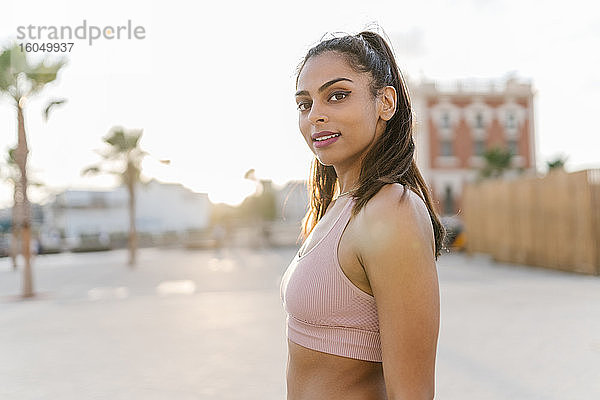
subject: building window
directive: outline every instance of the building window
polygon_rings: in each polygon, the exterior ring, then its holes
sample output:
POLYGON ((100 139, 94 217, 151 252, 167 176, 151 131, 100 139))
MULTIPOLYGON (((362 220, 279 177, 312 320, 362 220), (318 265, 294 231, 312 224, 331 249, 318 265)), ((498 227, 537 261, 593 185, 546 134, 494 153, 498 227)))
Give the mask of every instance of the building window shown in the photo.
POLYGON ((446 185, 445 189, 444 208, 444 213, 445 215, 454 214, 454 208, 455 210, 454 203, 454 199, 451 186, 450 185, 446 185))
POLYGON ((441 143, 441 156, 453 156, 452 140, 442 140, 441 143))
POLYGON ((448 113, 446 112, 444 112, 442 116, 442 121, 441 125, 443 129, 450 129, 450 118, 448 113))
POLYGON ((483 120, 483 116, 481 113, 477 113, 476 116, 476 128, 479 129, 483 129, 484 127, 483 120))
POLYGON ((509 113, 507 116, 507 118, 506 125, 507 129, 515 129, 516 127, 515 115, 513 113, 509 113))
POLYGON ((511 154, 514 155, 518 155, 519 153, 518 144, 518 140, 514 139, 509 139, 508 142, 508 148, 511 154))
POLYGON ((483 155, 485 151, 485 140, 481 139, 476 139, 474 142, 474 154, 477 156, 483 156, 483 155))

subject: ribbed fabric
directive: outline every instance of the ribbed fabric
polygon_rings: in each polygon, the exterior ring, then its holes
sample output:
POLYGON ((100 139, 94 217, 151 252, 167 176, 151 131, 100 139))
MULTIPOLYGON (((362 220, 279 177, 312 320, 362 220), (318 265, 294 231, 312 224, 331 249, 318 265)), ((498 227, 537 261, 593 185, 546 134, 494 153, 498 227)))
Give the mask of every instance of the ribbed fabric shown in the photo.
POLYGON ((377 311, 374 297, 356 287, 344 273, 339 265, 338 256, 339 241, 351 215, 351 209, 354 199, 350 197, 333 225, 321 240, 302 256, 298 252, 282 277, 280 295, 287 315, 286 324, 286 334, 290 340, 302 346, 326 353, 363 360, 381 362, 381 349, 377 311))

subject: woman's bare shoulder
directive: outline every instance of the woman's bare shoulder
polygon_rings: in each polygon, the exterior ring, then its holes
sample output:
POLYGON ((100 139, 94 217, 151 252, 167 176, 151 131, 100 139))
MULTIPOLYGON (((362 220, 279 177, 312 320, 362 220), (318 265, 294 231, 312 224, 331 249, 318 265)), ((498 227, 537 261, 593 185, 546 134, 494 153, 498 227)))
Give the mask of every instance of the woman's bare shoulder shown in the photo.
MULTIPOLYGON (((387 232, 411 231, 418 230, 424 238, 433 238, 433 229, 429 212, 425 203, 421 197, 406 185, 396 183, 385 186, 374 196, 367 203, 357 219, 356 224, 359 232, 366 238, 376 240, 391 239, 382 236, 387 232)), ((364 240, 363 246, 370 240, 364 240)))
POLYGON ((408 186, 396 183, 386 185, 379 190, 380 191, 368 201, 364 208, 365 209, 363 219, 367 222, 398 211, 393 211, 401 207, 404 212, 412 210, 422 216, 426 216, 429 220, 429 213, 423 199, 408 186))

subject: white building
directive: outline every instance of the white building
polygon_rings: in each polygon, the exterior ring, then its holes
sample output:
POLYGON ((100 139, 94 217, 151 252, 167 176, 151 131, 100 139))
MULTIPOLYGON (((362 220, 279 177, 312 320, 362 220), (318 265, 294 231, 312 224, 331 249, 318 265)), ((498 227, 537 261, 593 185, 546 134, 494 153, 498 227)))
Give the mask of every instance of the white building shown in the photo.
POLYGON ((308 209, 308 195, 306 181, 300 180, 294 180, 286 183, 283 187, 276 190, 275 192, 276 196, 277 218, 283 222, 298 223, 305 215, 308 209))
MULTIPOLYGON (((57 195, 54 201, 44 205, 44 222, 41 232, 62 232, 66 238, 76 238, 83 234, 104 234, 128 232, 129 228, 128 193, 126 187, 122 186, 112 190, 99 191, 81 190, 67 190, 57 195)), ((210 221, 210 204, 207 193, 195 193, 179 184, 167 184, 152 180, 146 184, 139 184, 136 190, 136 228, 139 233, 159 234, 169 231, 181 232, 206 228, 210 221)))

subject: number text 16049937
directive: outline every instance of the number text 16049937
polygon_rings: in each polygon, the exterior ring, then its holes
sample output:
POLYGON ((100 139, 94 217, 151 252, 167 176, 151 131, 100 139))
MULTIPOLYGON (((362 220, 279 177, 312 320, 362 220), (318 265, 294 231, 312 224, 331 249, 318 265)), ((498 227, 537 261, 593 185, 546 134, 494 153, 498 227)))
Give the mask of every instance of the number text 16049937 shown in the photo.
POLYGON ((70 52, 74 44, 73 42, 69 43, 49 42, 38 43, 34 42, 32 43, 21 43, 19 44, 21 51, 30 52, 70 52))

